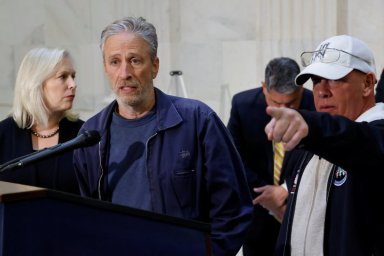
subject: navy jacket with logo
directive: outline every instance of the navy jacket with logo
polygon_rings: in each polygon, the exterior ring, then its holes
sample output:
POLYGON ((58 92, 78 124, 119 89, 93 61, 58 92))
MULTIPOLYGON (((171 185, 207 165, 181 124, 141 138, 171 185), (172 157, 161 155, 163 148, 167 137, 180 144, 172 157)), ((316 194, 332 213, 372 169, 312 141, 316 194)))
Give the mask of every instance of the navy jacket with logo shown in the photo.
MULTIPOLYGON (((252 218, 252 203, 245 176, 244 169, 239 155, 225 126, 216 114, 206 105, 200 101, 167 95, 155 88, 156 98, 156 113, 157 131, 148 141, 146 145, 147 169, 150 187, 153 212, 182 218, 211 223, 211 236, 214 255, 236 255, 242 244, 252 218)), ((112 114, 116 105, 115 101, 86 122, 79 133, 85 130, 98 130, 101 136, 101 141, 97 145, 76 150, 74 158, 75 165, 82 195, 109 201, 111 197, 106 193, 107 187, 109 140, 109 128, 112 114)))

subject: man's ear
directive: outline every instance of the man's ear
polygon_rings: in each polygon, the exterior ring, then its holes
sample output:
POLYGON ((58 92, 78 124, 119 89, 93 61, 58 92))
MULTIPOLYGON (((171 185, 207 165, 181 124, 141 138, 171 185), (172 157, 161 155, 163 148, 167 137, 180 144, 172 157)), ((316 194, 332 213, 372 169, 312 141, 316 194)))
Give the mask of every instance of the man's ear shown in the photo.
POLYGON ((265 82, 263 81, 261 81, 261 85, 263 93, 265 96, 268 94, 268 90, 265 82))
POLYGON ((157 76, 159 69, 159 59, 157 56, 153 62, 152 71, 152 77, 154 80, 157 76))
POLYGON ((365 78, 363 91, 363 95, 366 96, 370 95, 374 90, 375 85, 377 81, 374 73, 368 73, 365 78))
POLYGON ((260 83, 262 87, 266 87, 266 83, 263 81, 260 82, 260 83))
POLYGON ((107 69, 106 65, 106 61, 103 55, 103 68, 105 75, 106 73, 106 67, 107 69))

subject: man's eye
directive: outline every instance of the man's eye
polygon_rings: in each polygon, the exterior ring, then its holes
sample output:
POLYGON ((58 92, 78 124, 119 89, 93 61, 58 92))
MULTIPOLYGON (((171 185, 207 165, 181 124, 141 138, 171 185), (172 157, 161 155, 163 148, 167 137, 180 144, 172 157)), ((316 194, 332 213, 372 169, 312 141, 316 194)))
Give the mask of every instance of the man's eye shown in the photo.
POLYGON ((141 63, 139 59, 135 58, 133 58, 132 60, 131 58, 131 63, 134 64, 140 64, 141 63))
POLYGON ((316 77, 311 77, 312 82, 314 85, 320 82, 322 80, 320 78, 316 77))
POLYGON ((341 84, 346 81, 343 80, 345 79, 339 79, 337 80, 328 80, 329 85, 332 86, 336 86, 341 84))
POLYGON ((110 65, 117 65, 119 61, 117 60, 111 60, 110 63, 110 65))

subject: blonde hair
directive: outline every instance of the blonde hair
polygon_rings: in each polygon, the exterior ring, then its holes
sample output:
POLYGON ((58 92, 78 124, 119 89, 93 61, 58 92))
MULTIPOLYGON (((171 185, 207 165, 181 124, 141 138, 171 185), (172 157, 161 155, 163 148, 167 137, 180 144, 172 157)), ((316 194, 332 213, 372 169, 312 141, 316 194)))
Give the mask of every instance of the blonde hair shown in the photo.
MULTIPOLYGON (((70 54, 67 50, 61 49, 35 48, 28 52, 23 59, 19 68, 16 80, 12 113, 13 118, 20 128, 31 128, 33 124, 37 123, 46 126, 48 125, 48 109, 44 102, 43 89, 43 83, 55 73, 58 65, 64 58, 70 58, 70 54)), ((63 116, 71 120, 77 120, 79 115, 74 113, 70 110, 64 112, 63 116)))

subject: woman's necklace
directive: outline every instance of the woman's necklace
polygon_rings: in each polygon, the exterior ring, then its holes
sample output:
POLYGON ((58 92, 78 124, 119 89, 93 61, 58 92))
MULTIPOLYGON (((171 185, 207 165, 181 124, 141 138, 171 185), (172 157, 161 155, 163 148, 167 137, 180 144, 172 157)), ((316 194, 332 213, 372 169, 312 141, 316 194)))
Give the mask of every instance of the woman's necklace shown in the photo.
POLYGON ((58 133, 59 132, 59 128, 56 129, 58 130, 56 130, 52 133, 47 135, 43 135, 37 132, 32 129, 31 128, 31 133, 35 136, 41 138, 48 138, 52 137, 58 133))

